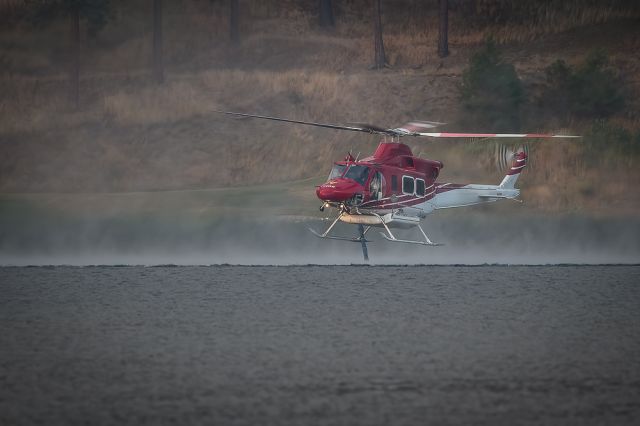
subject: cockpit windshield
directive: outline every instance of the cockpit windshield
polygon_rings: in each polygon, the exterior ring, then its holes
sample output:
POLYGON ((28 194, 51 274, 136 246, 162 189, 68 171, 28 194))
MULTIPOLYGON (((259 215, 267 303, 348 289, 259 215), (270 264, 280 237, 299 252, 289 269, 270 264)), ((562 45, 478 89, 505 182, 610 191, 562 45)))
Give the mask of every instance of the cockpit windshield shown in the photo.
POLYGON ((335 164, 333 167, 327 180, 331 180, 342 176, 346 167, 346 165, 335 164))
POLYGON ((369 168, 365 166, 349 164, 349 166, 341 164, 335 164, 332 169, 328 177, 328 181, 340 177, 349 178, 354 180, 363 186, 366 182, 368 177, 369 172, 369 168))
POLYGON ((345 178, 349 178, 354 180, 360 184, 360 185, 364 185, 368 177, 369 172, 369 168, 365 166, 357 165, 352 165, 346 172, 344 176, 345 178))

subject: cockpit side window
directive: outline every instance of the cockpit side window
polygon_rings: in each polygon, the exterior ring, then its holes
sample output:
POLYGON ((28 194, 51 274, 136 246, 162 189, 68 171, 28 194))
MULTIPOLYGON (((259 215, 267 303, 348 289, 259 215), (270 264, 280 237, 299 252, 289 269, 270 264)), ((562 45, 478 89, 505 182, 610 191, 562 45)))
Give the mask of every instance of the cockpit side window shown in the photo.
POLYGON ((375 172, 372 177, 369 186, 369 188, 371 199, 379 199, 383 197, 385 183, 383 175, 379 172, 375 172))

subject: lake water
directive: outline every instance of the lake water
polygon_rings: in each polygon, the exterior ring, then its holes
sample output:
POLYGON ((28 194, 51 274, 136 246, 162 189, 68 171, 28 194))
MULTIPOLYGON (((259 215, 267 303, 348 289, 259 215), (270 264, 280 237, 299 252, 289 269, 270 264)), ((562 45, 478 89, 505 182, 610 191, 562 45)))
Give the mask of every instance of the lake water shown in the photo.
POLYGON ((0 267, 0 425, 144 424, 319 425, 447 424, 639 424, 640 415, 640 266, 408 266, 306 266, 266 267, 214 266, 208 267, 0 267))

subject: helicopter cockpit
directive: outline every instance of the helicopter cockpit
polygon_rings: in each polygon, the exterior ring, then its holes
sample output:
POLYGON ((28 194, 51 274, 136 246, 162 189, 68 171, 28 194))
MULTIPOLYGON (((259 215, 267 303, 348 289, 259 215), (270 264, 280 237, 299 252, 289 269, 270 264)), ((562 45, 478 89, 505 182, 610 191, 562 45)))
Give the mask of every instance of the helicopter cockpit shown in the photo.
POLYGON ((364 186, 367 181, 369 174, 370 168, 366 166, 362 165, 357 165, 353 164, 348 166, 343 164, 335 164, 332 169, 328 178, 330 180, 340 177, 344 178, 351 179, 364 186))

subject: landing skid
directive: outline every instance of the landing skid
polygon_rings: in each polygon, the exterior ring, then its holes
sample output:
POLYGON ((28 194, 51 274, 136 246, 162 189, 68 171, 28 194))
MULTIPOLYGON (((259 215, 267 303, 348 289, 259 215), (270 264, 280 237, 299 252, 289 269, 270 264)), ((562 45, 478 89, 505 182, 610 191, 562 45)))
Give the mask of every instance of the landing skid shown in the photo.
POLYGON ((424 238, 424 241, 409 240, 399 239, 395 237, 387 225, 383 223, 385 228, 389 235, 384 234, 386 233, 380 232, 380 233, 385 239, 392 242, 421 245, 428 246, 441 246, 442 244, 433 242, 429 239, 424 231, 420 225, 416 225, 419 230, 424 238))
POLYGON ((311 233, 312 233, 319 238, 337 240, 353 242, 359 243, 360 242, 371 242, 374 240, 363 239, 360 237, 346 237, 340 236, 324 235, 319 233, 313 229, 312 228, 308 228, 311 233))
MULTIPOLYGON (((359 237, 350 237, 330 235, 331 231, 338 221, 340 220, 344 213, 341 213, 331 224, 324 233, 320 234, 310 227, 309 229, 312 233, 319 238, 346 241, 358 243, 361 243, 362 247, 363 255, 365 261, 369 261, 366 243, 372 241, 366 239, 365 235, 371 228, 371 226, 364 227, 362 224, 358 224, 359 237)), ((392 233, 389 227, 379 215, 374 213, 372 214, 380 218, 380 222, 384 227, 388 235, 383 232, 380 233, 386 240, 391 242, 429 246, 441 246, 442 244, 432 242, 418 223, 416 225, 424 239, 423 241, 399 239, 392 233)))

